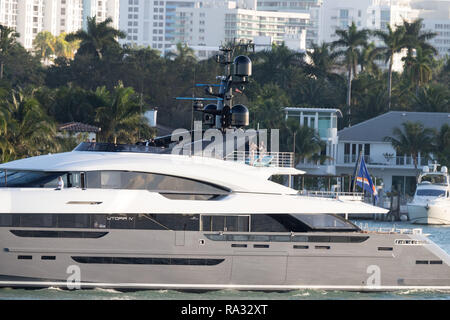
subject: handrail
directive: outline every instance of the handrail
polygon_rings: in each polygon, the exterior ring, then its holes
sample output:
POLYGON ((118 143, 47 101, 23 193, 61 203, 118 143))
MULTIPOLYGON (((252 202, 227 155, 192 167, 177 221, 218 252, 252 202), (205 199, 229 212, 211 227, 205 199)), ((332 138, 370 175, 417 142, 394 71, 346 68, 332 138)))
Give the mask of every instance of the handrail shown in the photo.
POLYGON ((256 152, 244 151, 233 151, 225 156, 224 159, 226 161, 235 161, 244 163, 252 166, 261 167, 294 167, 294 154, 291 152, 262 152, 254 151, 256 152))
POLYGON ((300 190, 298 194, 303 196, 320 197, 339 199, 352 200, 360 200, 360 201, 364 200, 364 193, 358 192, 354 192, 332 191, 318 191, 304 190, 300 190))
POLYGON ((408 234, 419 235, 423 234, 423 232, 422 228, 396 228, 395 225, 391 228, 373 227, 369 227, 367 222, 364 226, 362 223, 358 224, 359 223, 355 224, 363 231, 371 232, 386 233, 393 234, 391 233, 400 234, 408 234))

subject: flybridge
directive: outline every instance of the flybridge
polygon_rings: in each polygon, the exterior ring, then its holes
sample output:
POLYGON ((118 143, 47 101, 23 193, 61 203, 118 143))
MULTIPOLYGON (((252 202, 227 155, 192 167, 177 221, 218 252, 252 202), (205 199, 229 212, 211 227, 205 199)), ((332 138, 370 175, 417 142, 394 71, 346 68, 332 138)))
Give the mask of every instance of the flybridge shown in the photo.
MULTIPOLYGON (((292 168, 294 167, 294 154, 291 152, 264 152, 264 154, 250 151, 233 151, 220 158, 226 161, 231 161, 243 163, 255 167, 269 167, 292 168)), ((154 140, 157 142, 151 142, 146 145, 119 144, 110 143, 84 142, 80 143, 73 151, 102 152, 113 152, 136 153, 167 154, 171 154, 176 143, 172 141, 172 144, 162 144, 158 145, 157 139, 154 140)), ((192 154, 198 156, 205 156, 202 151, 200 154, 192 154)))

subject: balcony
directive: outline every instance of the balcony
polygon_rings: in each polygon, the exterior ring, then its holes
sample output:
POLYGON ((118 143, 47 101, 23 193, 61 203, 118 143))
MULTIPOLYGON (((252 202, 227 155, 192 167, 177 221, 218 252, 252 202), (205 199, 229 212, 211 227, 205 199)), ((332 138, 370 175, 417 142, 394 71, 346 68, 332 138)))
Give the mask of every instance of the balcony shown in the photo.
MULTIPOLYGON (((391 167, 396 166, 401 167, 414 168, 414 162, 412 156, 390 156, 384 155, 384 159, 380 159, 376 160, 365 154, 364 159, 365 163, 372 166, 389 166, 391 167)), ((357 155, 346 154, 344 157, 344 164, 350 164, 354 165, 358 159, 357 155)), ((418 167, 428 165, 428 158, 420 157, 419 155, 418 160, 418 167)))

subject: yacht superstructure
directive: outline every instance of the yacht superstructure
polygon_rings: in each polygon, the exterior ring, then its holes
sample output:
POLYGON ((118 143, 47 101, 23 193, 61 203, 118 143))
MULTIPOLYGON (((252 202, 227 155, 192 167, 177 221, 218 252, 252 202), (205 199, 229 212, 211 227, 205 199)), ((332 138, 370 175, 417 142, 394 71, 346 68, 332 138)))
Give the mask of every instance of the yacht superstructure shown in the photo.
POLYGON ((386 213, 384 209, 362 203, 297 195, 296 191, 268 180, 266 169, 233 162, 207 158, 148 153, 74 151, 66 153, 29 158, 0 165, 0 202, 0 286, 65 286, 77 284, 81 287, 209 289, 229 288, 263 290, 285 290, 299 288, 323 288, 353 290, 384 290, 396 288, 450 288, 450 257, 419 231, 410 232, 366 232, 339 215, 351 213, 386 213), (65 188, 57 191, 57 179, 63 177, 65 188))
POLYGON ((408 203, 408 215, 412 223, 421 224, 431 224, 446 225, 450 224, 450 178, 447 167, 442 166, 440 171, 437 170, 437 164, 435 164, 432 171, 430 171, 429 167, 425 166, 422 173, 418 179, 417 188, 412 202, 408 203))

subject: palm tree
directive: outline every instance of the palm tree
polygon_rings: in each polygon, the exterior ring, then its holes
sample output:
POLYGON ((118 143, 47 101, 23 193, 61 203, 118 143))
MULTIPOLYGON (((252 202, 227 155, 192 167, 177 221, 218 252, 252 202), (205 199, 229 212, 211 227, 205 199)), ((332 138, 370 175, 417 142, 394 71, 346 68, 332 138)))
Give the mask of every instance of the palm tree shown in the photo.
POLYGON ((112 20, 110 17, 101 22, 97 23, 95 15, 93 18, 87 17, 87 32, 81 29, 74 33, 68 34, 65 38, 65 40, 70 42, 76 40, 80 40, 80 46, 77 53, 84 54, 88 53, 95 54, 100 59, 102 59, 105 51, 108 47, 120 46, 119 45, 116 38, 125 38, 127 34, 108 25, 112 23, 112 20))
POLYGON ((42 154, 50 151, 52 152, 60 150, 56 137, 56 128, 53 122, 43 111, 38 101, 34 97, 32 92, 26 92, 20 90, 13 90, 9 99, 0 105, 0 110, 7 122, 6 133, 5 138, 3 142, 1 160, 4 161, 42 154))
POLYGON ((392 93, 392 72, 394 55, 401 52, 402 49, 405 48, 405 37, 404 39, 405 32, 405 28, 402 26, 397 26, 394 31, 388 23, 387 27, 388 31, 386 32, 379 30, 373 32, 378 37, 384 42, 385 46, 380 49, 383 53, 385 59, 385 63, 389 62, 388 77, 388 111, 391 107, 392 93))
POLYGON ((4 61, 5 57, 13 46, 17 43, 16 40, 19 36, 19 32, 18 34, 14 29, 1 25, 0 26, 0 79, 3 79, 4 65, 4 61))
POLYGON ((57 38, 56 36, 55 52, 56 56, 61 57, 63 57, 67 59, 73 59, 75 54, 75 53, 79 47, 80 43, 80 40, 67 41, 66 38, 67 34, 65 33, 61 33, 57 38))
POLYGON ((166 54, 166 58, 172 59, 177 63, 185 65, 187 64, 191 64, 196 63, 197 59, 195 55, 195 51, 191 48, 185 43, 184 44, 180 42, 176 44, 176 52, 170 52, 166 54))
POLYGON ((375 46, 374 42, 370 42, 366 47, 365 45, 359 53, 358 62, 360 66, 361 72, 365 71, 373 75, 379 75, 380 71, 375 61, 381 58, 382 54, 381 49, 375 46))
POLYGON ((403 19, 403 26, 405 30, 404 39, 405 37, 405 46, 408 50, 407 57, 411 57, 413 54, 413 50, 419 47, 432 50, 434 55, 438 54, 437 50, 431 45, 426 42, 438 35, 437 33, 431 32, 426 32, 422 31, 423 19, 420 18, 413 21, 414 22, 409 22, 405 19, 403 19))
POLYGON ((285 126, 285 130, 282 131, 283 139, 287 145, 287 150, 291 149, 295 152, 296 162, 306 159, 313 159, 317 160, 316 155, 320 153, 325 143, 320 139, 320 137, 315 129, 307 126, 300 126, 298 119, 293 119, 291 118, 286 121, 285 126))
POLYGON ((427 48, 417 47, 414 55, 410 57, 404 57, 403 59, 406 63, 407 66, 406 73, 410 77, 411 81, 415 84, 417 96, 419 88, 431 80, 433 71, 432 72, 432 67, 434 60, 433 51, 427 48))
POLYGON ((423 155, 427 155, 433 150, 433 138, 435 134, 433 130, 429 128, 425 128, 421 122, 404 122, 402 124, 403 130, 397 127, 393 129, 393 136, 384 137, 384 141, 390 142, 397 151, 398 154, 402 154, 411 155, 416 169, 418 168, 418 156, 420 152, 423 155))
POLYGON ((436 134, 435 137, 435 147, 434 149, 439 162, 442 165, 450 165, 450 125, 448 124, 444 124, 436 134))
POLYGON ((273 43, 270 49, 261 51, 251 56, 254 63, 254 71, 255 77, 260 76, 261 82, 265 84, 271 82, 276 83, 286 89, 289 85, 289 79, 293 74, 297 73, 294 66, 303 66, 303 60, 304 54, 296 52, 290 49, 283 43, 280 45, 273 43))
POLYGON ((431 84, 419 89, 417 94, 412 96, 412 106, 415 110, 419 111, 436 112, 450 112, 450 93, 447 86, 439 84, 431 84))
POLYGON ((53 34, 48 31, 42 31, 38 33, 33 41, 33 45, 35 53, 47 64, 51 57, 55 55, 56 51, 56 39, 53 35, 53 34))
POLYGON ((353 77, 356 73, 356 69, 358 62, 359 48, 363 47, 367 45, 367 41, 369 34, 369 30, 366 29, 358 30, 354 22, 353 21, 351 26, 349 26, 347 30, 340 29, 336 30, 336 33, 340 38, 332 43, 332 47, 333 49, 337 47, 344 48, 337 52, 338 55, 344 56, 344 60, 347 66, 348 73, 347 92, 347 102, 349 118, 349 125, 351 112, 350 108, 351 104, 351 86, 353 77))
POLYGON ((309 60, 304 69, 305 69, 306 73, 312 76, 317 79, 327 79, 332 80, 340 77, 336 72, 337 64, 337 60, 338 54, 330 50, 330 44, 324 42, 319 46, 313 43, 311 50, 307 51, 307 56, 309 60))
POLYGON ((99 135, 99 140, 106 142, 137 142, 138 130, 144 132, 144 136, 150 134, 150 129, 140 109, 139 100, 131 87, 124 87, 122 83, 118 83, 120 84, 114 88, 114 92, 109 96, 105 87, 97 89, 96 94, 104 97, 105 105, 96 109, 96 122, 101 127, 101 131, 99 135))

